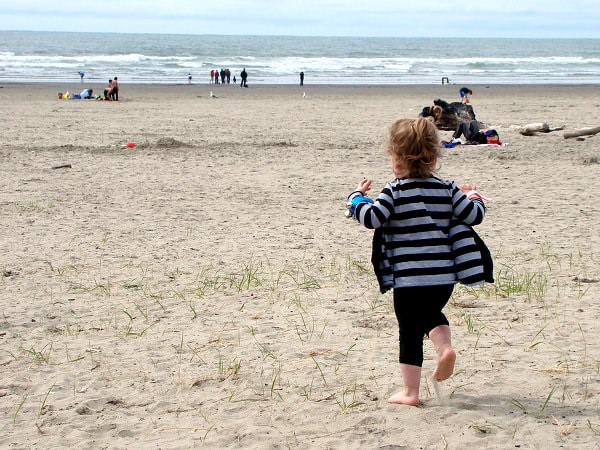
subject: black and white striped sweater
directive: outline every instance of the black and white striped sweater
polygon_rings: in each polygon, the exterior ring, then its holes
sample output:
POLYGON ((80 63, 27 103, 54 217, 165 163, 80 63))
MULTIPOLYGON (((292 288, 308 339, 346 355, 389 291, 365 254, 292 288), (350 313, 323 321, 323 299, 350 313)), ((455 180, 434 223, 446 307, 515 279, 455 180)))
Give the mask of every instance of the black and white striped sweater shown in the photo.
MULTIPOLYGON (((478 199, 469 200, 455 183, 434 177, 423 179, 396 179, 387 183, 374 203, 363 202, 356 205, 355 218, 368 229, 382 228, 382 244, 392 281, 393 288, 406 287, 456 284, 457 278, 451 239, 449 235, 451 223, 472 226, 481 223, 485 215, 484 203, 478 199)), ((350 200, 361 195, 358 191, 349 196, 350 200)))

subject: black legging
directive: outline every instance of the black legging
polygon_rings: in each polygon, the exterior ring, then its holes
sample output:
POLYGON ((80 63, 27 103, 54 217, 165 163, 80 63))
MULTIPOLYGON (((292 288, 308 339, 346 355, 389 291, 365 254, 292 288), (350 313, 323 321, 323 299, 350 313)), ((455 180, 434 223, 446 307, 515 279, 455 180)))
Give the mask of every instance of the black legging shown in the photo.
POLYGON ((479 128, 478 124, 476 120, 472 120, 467 126, 467 122, 460 122, 457 128, 452 137, 456 139, 460 138, 461 135, 464 135, 467 140, 474 140, 479 132, 479 128))
POLYGON ((442 310, 447 303, 454 289, 454 285, 444 285, 442 286, 432 286, 401 288, 394 288, 394 309, 399 325, 400 363, 421 366, 423 362, 423 338, 434 328, 441 325, 450 325, 442 310))

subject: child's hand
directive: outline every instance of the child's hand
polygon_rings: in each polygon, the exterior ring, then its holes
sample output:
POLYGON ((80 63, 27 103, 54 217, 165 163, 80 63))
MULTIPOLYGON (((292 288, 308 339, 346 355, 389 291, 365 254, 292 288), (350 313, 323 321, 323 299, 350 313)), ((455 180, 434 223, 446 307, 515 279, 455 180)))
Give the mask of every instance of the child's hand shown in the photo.
POLYGON ((487 197, 479 192, 478 193, 477 188, 475 184, 462 184, 464 185, 459 185, 459 189, 460 188, 462 192, 466 194, 468 199, 471 200, 474 198, 477 198, 484 201, 491 202, 492 200, 491 198, 487 197))
POLYGON ((476 184, 463 184, 458 186, 460 188, 462 192, 466 193, 470 191, 477 190, 476 184))
POLYGON ((371 189, 371 185, 372 181, 367 178, 365 178, 359 182, 357 186, 356 191, 359 191, 363 193, 363 195, 367 195, 365 194, 371 189))

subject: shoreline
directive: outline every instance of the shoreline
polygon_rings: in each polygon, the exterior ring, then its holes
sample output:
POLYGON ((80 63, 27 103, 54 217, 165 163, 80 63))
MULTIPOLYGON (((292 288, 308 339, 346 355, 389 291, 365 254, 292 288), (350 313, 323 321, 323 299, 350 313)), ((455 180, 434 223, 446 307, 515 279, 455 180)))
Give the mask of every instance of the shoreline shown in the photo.
MULTIPOLYGON (((175 95, 174 99, 180 100, 186 96, 193 98, 206 97, 211 91, 225 99, 242 98, 260 100, 295 94, 301 95, 305 93, 313 101, 318 101, 323 96, 334 96, 339 99, 349 94, 360 98, 374 95, 374 105, 381 100, 386 100, 378 96, 399 95, 421 100, 422 106, 428 106, 433 99, 440 98, 449 102, 459 101, 458 91, 462 84, 417 84, 413 85, 373 84, 358 85, 354 84, 306 84, 302 86, 295 84, 256 84, 244 89, 238 85, 186 84, 130 84, 120 81, 120 97, 124 103, 133 101, 150 100, 150 96, 164 98, 175 95)), ((494 84, 470 84, 469 87, 473 90, 472 105, 475 110, 491 108, 494 102, 498 102, 498 108, 503 108, 508 101, 515 101, 521 104, 535 103, 543 97, 548 98, 548 105, 560 106, 569 100, 587 102, 597 94, 598 86, 593 84, 494 84)), ((59 92, 79 92, 86 88, 93 88, 96 96, 104 90, 105 83, 77 82, 70 83, 6 83, 0 86, 0 95, 11 95, 20 96, 41 95, 38 100, 51 99, 59 92)), ((544 111, 533 111, 537 114, 544 111)))
MULTIPOLYGON (((316 84, 305 83, 302 87, 297 83, 267 83, 253 84, 248 89, 263 87, 273 88, 278 87, 286 88, 291 87, 301 87, 305 88, 318 87, 366 88, 381 87, 389 88, 432 87, 459 87, 465 85, 483 88, 493 86, 510 88, 511 87, 519 88, 532 87, 536 88, 559 87, 599 87, 600 81, 596 83, 485 83, 458 83, 452 82, 443 84, 439 83, 331 83, 314 83, 316 84)), ((123 85, 136 87, 155 86, 175 86, 179 87, 188 86, 202 86, 206 87, 213 86, 218 88, 225 87, 240 87, 238 83, 223 84, 216 85, 204 82, 192 82, 191 84, 186 82, 176 83, 169 82, 161 83, 142 83, 138 82, 130 83, 122 81, 123 85)), ((44 86, 48 87, 63 84, 74 84, 78 85, 93 84, 103 84, 103 81, 81 81, 68 82, 56 81, 57 82, 41 81, 12 81, 0 82, 0 87, 5 85, 10 86, 44 86)))

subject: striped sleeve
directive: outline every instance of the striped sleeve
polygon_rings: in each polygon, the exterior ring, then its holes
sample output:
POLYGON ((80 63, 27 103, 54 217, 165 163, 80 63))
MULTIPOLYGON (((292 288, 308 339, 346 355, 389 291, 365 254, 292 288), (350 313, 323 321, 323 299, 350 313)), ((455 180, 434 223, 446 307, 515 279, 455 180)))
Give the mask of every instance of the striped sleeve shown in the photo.
POLYGON ((482 223, 485 216, 485 207, 482 201, 477 198, 470 200, 467 197, 453 181, 452 186, 452 199, 454 215, 455 219, 463 224, 473 226, 482 223))
POLYGON ((392 190, 390 183, 387 183, 386 185, 380 193, 374 203, 361 203, 356 206, 355 216, 358 221, 367 228, 371 229, 380 228, 392 214, 394 211, 394 202, 392 190))

